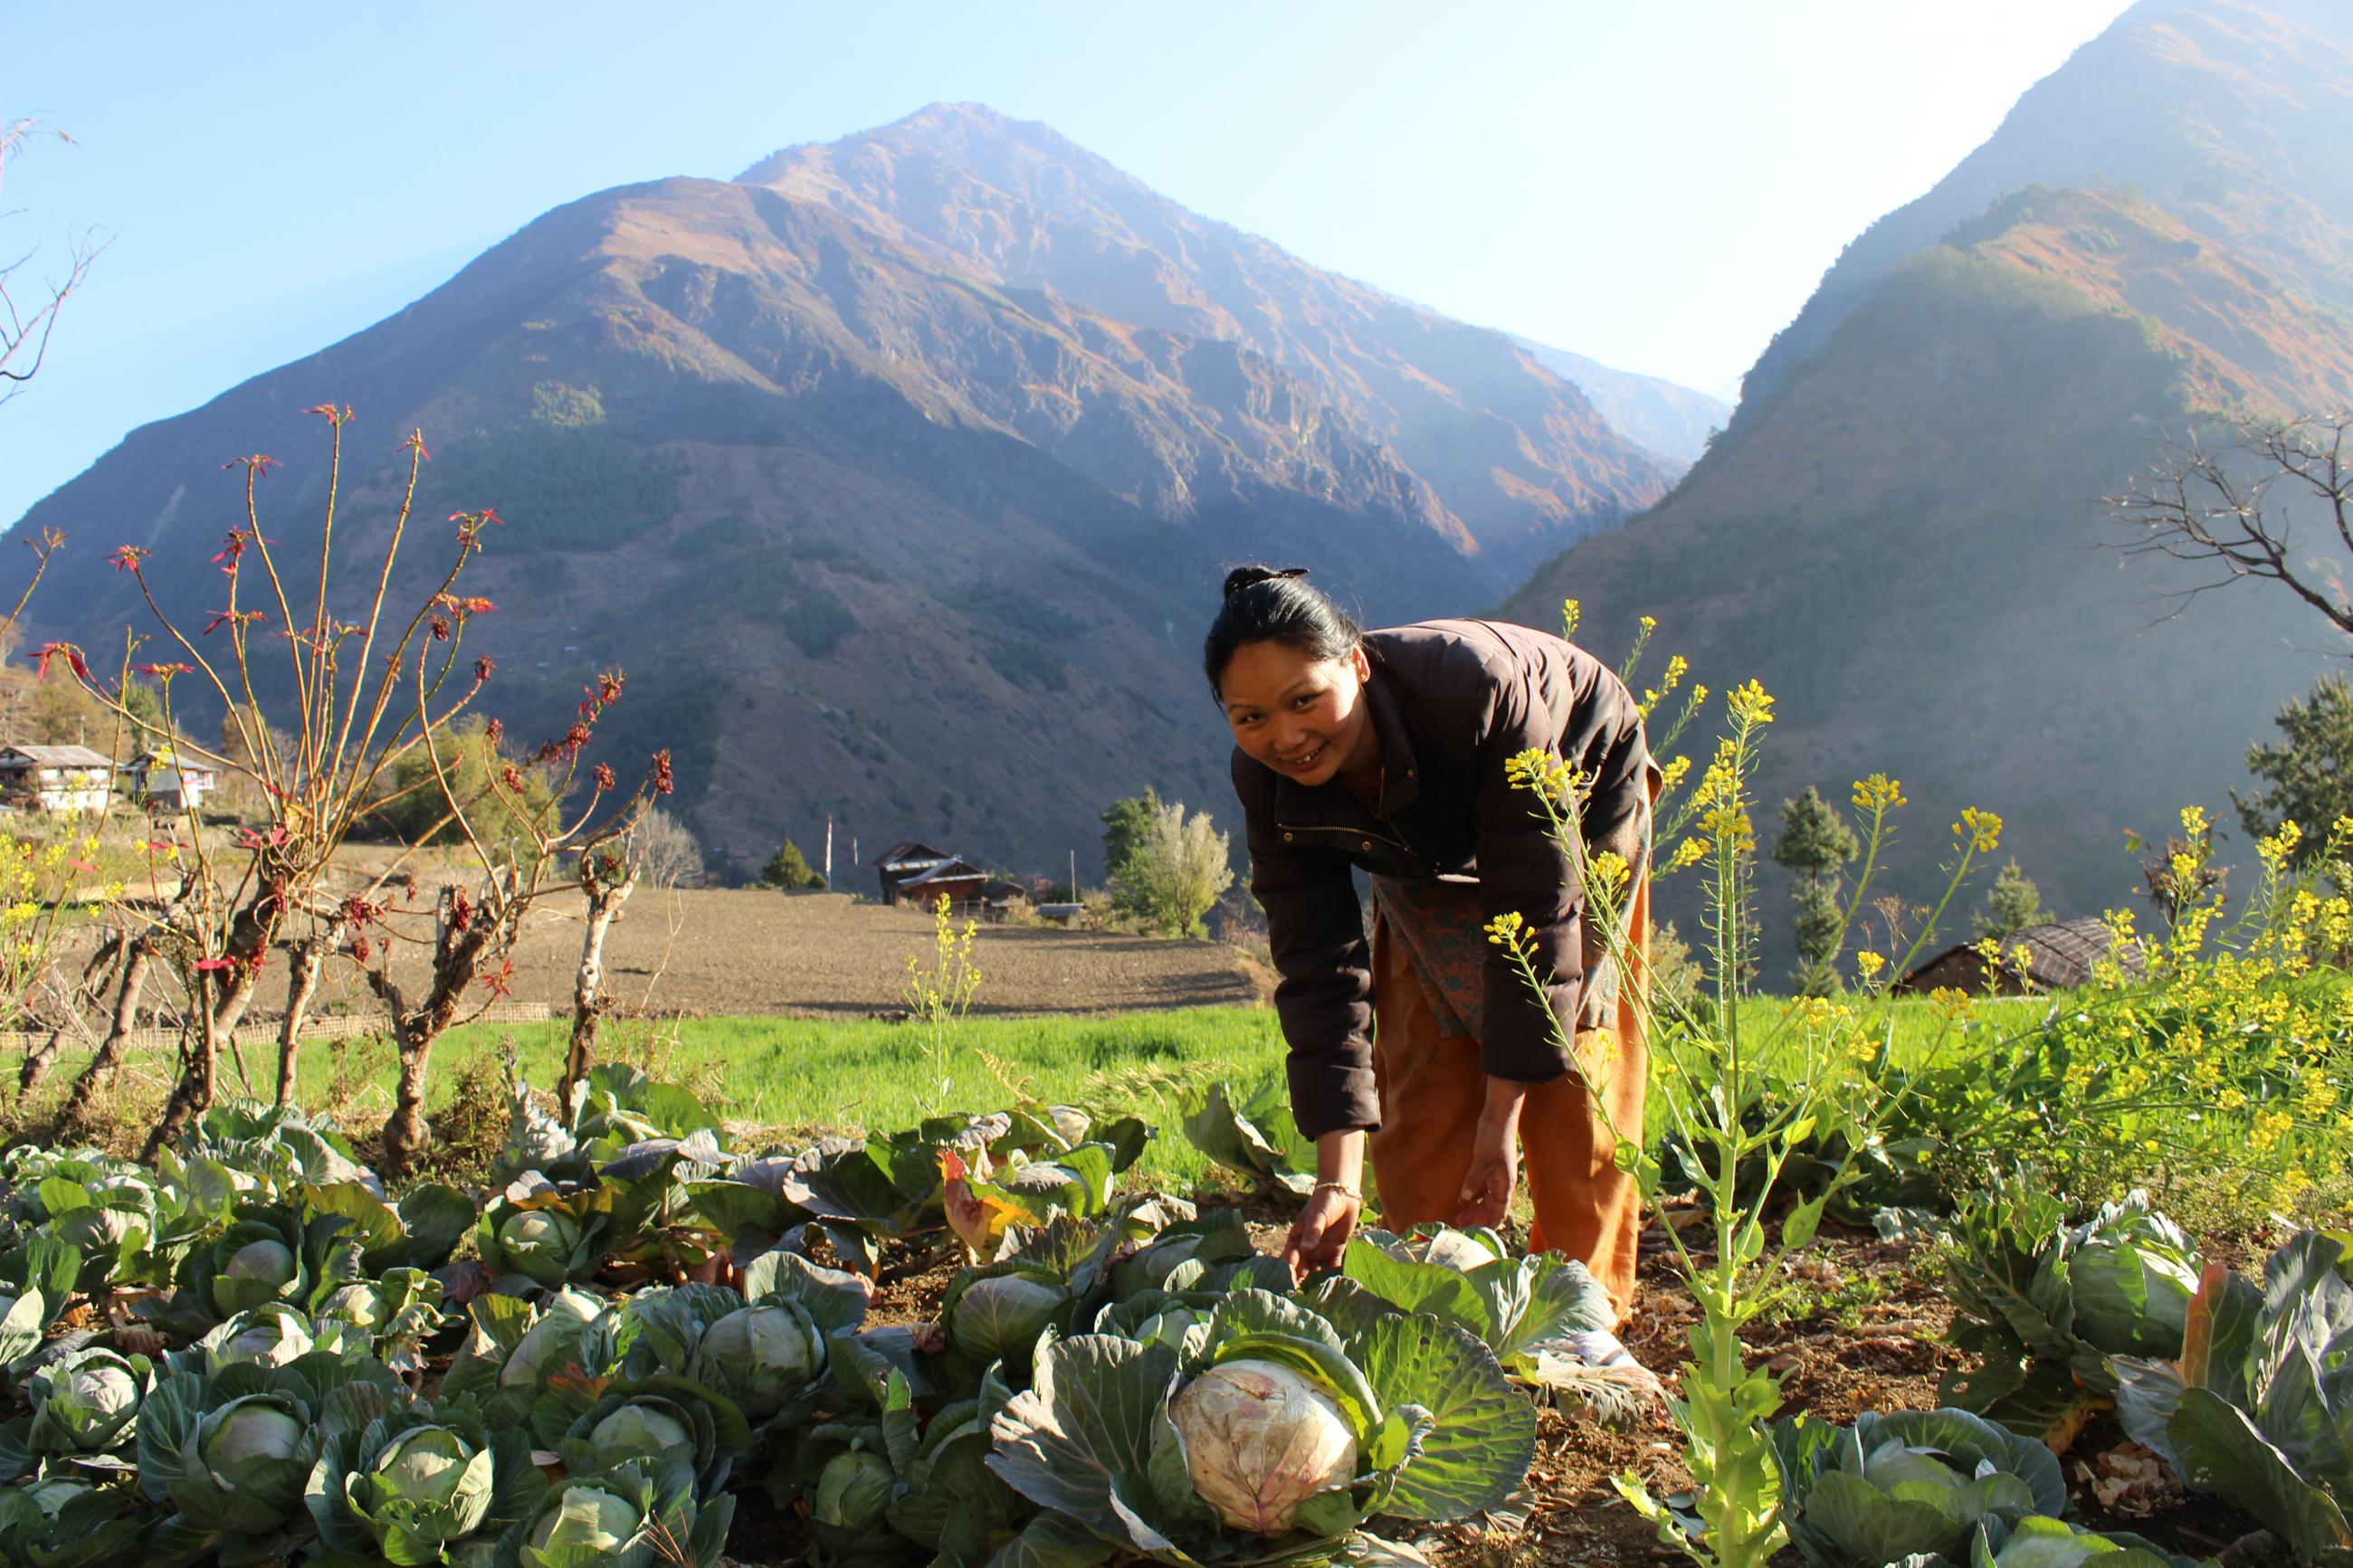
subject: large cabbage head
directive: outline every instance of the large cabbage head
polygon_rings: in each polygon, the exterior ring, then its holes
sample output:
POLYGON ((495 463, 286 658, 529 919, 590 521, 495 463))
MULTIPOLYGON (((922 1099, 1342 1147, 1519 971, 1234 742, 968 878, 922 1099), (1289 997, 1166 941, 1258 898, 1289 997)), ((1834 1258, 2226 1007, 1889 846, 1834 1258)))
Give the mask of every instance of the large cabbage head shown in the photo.
POLYGON ((315 1340, 311 1324, 298 1310, 282 1302, 268 1302, 235 1315, 205 1340, 207 1366, 214 1374, 228 1365, 250 1363, 267 1367, 285 1365, 314 1349, 315 1340))
POLYGON ((273 1293, 296 1279, 299 1273, 299 1262, 290 1247, 280 1240, 266 1238, 248 1242, 233 1251, 224 1263, 220 1273, 225 1279, 255 1285, 273 1293))
POLYGON ((498 1381, 501 1387, 539 1387, 574 1359, 588 1329, 607 1308, 603 1300, 590 1292, 567 1288, 553 1294, 542 1313, 517 1343, 501 1368, 498 1381))
POLYGON ((834 1457, 821 1470, 811 1500, 811 1518, 821 1525, 852 1531, 863 1531, 881 1526, 896 1481, 889 1464, 880 1456, 861 1450, 849 1450, 834 1457))
POLYGON ((2104 1210, 2064 1258, 2075 1333, 2105 1353, 2169 1360, 2181 1354, 2189 1303, 2198 1287, 2198 1268, 2186 1237, 2170 1221, 2131 1201, 2104 1210))
POLYGON ((396 1531, 423 1542, 444 1542, 465 1536, 481 1525, 493 1499, 493 1458, 448 1428, 428 1425, 410 1429, 384 1445, 365 1477, 353 1477, 346 1484, 348 1500, 382 1540, 396 1531))
POLYGON ((822 1338, 804 1310, 773 1302, 739 1309, 718 1319, 704 1333, 696 1352, 693 1370, 696 1380, 726 1394, 754 1421, 775 1415, 824 1367, 822 1338))
POLYGON ((946 1325, 951 1342, 963 1355, 983 1364, 1002 1360, 1014 1368, 1028 1368, 1041 1333, 1071 1302, 1070 1290, 1051 1279, 1023 1273, 1008 1273, 973 1279, 948 1307, 946 1325))
POLYGON ((1185 1386, 1169 1406, 1195 1490, 1229 1526, 1268 1536, 1283 1534, 1301 1503, 1313 1495, 1348 1485, 1355 1476, 1357 1456, 1356 1436, 1336 1402, 1308 1375, 1284 1363, 1240 1358, 1211 1367, 1185 1386))
POLYGON ((695 1434, 681 1412, 667 1401, 639 1402, 620 1405, 598 1421, 589 1432, 589 1440, 600 1461, 609 1468, 634 1460, 656 1460, 667 1454, 681 1451, 691 1457, 695 1447, 695 1434))
POLYGON ((67 1446, 84 1452, 101 1452, 120 1439, 140 1408, 143 1381, 130 1363, 113 1352, 91 1349, 36 1381, 36 1436, 46 1444, 67 1446))
POLYGON ((256 1499, 278 1512, 287 1512, 299 1506, 309 1467, 308 1423, 300 1407, 275 1394, 253 1394, 228 1401, 204 1417, 196 1433, 196 1450, 214 1485, 222 1491, 256 1499))
POLYGON ((558 1488, 543 1503, 518 1554, 527 1568, 565 1568, 594 1559, 614 1559, 625 1563, 639 1558, 644 1515, 638 1506, 617 1492, 595 1484, 575 1482, 558 1488))
POLYGON ((505 1267, 552 1289, 565 1283, 573 1257, 582 1242, 582 1230, 568 1215, 550 1209, 527 1209, 511 1215, 499 1226, 498 1238, 505 1267))

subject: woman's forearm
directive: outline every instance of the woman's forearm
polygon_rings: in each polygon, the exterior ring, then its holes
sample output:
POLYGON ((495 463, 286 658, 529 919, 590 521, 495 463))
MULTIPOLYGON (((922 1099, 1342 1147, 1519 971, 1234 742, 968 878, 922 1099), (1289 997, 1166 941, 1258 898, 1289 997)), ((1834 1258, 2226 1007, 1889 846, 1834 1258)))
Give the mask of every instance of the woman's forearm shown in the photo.
POLYGON ((1531 1086, 1490 1075, 1485 1079, 1485 1092, 1481 1121, 1485 1129, 1502 1135, 1507 1142, 1515 1137, 1523 1106, 1531 1086))
POLYGON ((1361 1130, 1345 1130, 1325 1133, 1316 1141, 1317 1180, 1319 1184, 1335 1185, 1351 1194, 1362 1194, 1362 1176, 1366 1135, 1361 1130))

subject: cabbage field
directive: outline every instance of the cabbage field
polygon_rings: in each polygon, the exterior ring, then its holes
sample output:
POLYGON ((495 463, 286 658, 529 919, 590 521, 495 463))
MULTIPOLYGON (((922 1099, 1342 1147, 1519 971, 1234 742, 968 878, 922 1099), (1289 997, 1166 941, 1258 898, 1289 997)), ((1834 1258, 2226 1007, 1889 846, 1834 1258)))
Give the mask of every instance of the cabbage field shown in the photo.
MULTIPOLYGON (((1300 1151, 1275 1099, 1209 1088, 1181 1131, 1226 1177, 1198 1203, 1130 1181, 1155 1131, 1138 1119, 1035 1102, 801 1147, 739 1147, 695 1095, 618 1064, 595 1069, 564 1107, 514 1082, 504 1143, 480 1184, 386 1186, 325 1121, 248 1101, 216 1106, 147 1165, 88 1151, 17 1147, 0 1161, 0 1352, 15 1408, 0 1432, 0 1563, 57 1568, 212 1563, 597 1565, 782 1561, 1011 1568, 1150 1559, 1163 1563, 1576 1560, 1565 1511, 1637 1516, 1627 1500, 1545 1496, 1565 1446, 1640 1445, 1669 1412, 1664 1388, 1611 1337, 1609 1301, 1578 1263, 1519 1254, 1494 1232, 1360 1233, 1339 1270, 1299 1281, 1264 1247, 1295 1188, 1300 1151)), ((2205 1540, 2235 1514, 2282 1562, 2343 1562, 2353 1373, 2353 1268, 2342 1236, 2306 1230, 2242 1278, 2135 1195, 2078 1220, 2034 1181, 2007 1181, 1961 1204, 1942 1227, 1953 1346, 1943 1407, 1793 1415, 1768 1424, 1780 1528, 1817 1568, 2198 1561, 2203 1552, 2074 1520, 2061 1457, 2094 1418, 2112 1422, 2194 1494, 2205 1540)), ((1674 1510, 1655 1462, 1621 1483, 1649 1507, 1674 1510)), ((1662 1208, 1670 1228, 1692 1228, 1689 1195, 1662 1208)))

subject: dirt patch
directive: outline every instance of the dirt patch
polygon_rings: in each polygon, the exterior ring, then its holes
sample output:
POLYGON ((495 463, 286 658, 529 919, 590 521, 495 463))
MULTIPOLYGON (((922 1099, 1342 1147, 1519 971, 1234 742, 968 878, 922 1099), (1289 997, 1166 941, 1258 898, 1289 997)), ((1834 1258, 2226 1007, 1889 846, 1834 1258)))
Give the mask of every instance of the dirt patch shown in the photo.
MULTIPOLYGON (((858 1017, 901 1008, 907 960, 930 961, 933 923, 927 910, 859 902, 845 894, 787 895, 754 889, 690 889, 670 897, 643 889, 632 898, 608 936, 605 955, 607 987, 628 1008, 689 1016, 806 1016, 858 1017)), ((1219 943, 1040 927, 980 926, 972 957, 984 974, 976 1014, 1103 1013, 1258 1002, 1264 989, 1235 950, 1219 943)), ((581 938, 576 896, 556 895, 532 917, 516 957, 512 996, 569 1011, 581 938)), ((375 1005, 341 973, 322 988, 322 1004, 367 1011, 375 1005)), ((396 977, 422 982, 423 962, 408 951, 394 963, 396 977)))

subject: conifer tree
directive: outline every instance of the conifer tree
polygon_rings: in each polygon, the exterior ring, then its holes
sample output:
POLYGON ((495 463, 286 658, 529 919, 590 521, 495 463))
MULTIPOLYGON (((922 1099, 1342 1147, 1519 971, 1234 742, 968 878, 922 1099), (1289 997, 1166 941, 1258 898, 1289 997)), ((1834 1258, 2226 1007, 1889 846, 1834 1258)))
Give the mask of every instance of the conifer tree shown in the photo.
POLYGON ((1796 910, 1793 935, 1799 965, 1792 974, 1803 994, 1824 994, 1839 987, 1836 962, 1841 933, 1841 868, 1859 853, 1859 842, 1834 805, 1810 784, 1800 796, 1783 802, 1780 830, 1770 849, 1771 859, 1795 874, 1792 895, 1796 910))
POLYGON ((1975 932, 1979 938, 2006 936, 2032 926, 2049 923, 2053 917, 2042 904, 2037 885, 2023 873, 2017 859, 2011 858, 1998 875, 1989 889, 1984 908, 1974 917, 1975 932))

